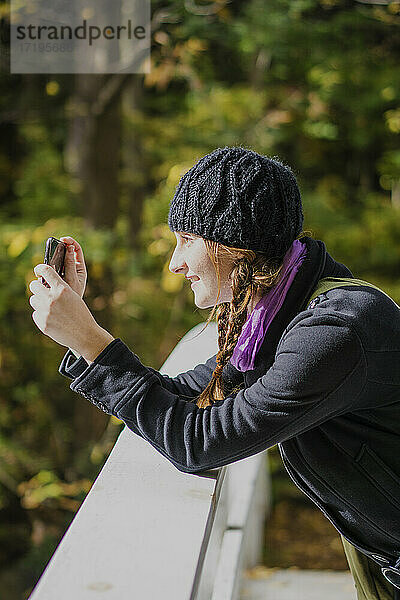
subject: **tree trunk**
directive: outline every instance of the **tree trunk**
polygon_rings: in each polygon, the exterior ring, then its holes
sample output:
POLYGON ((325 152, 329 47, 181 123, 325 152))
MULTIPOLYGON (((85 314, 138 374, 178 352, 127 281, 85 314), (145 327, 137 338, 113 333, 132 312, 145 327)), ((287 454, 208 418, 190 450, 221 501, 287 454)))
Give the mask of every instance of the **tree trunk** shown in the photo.
POLYGON ((112 98, 106 106, 99 106, 98 101, 103 91, 113 78, 124 76, 112 75, 76 75, 75 93, 71 105, 71 123, 69 140, 67 148, 67 168, 80 178, 82 187, 81 192, 82 211, 88 228, 100 228, 113 229, 118 214, 119 196, 118 176, 120 156, 121 134, 121 103, 119 94, 112 98))
MULTIPOLYGON (((136 250, 140 249, 139 235, 141 228, 144 203, 146 197, 154 191, 156 185, 151 176, 151 165, 148 158, 142 153, 142 142, 139 135, 136 132, 135 135, 127 136, 124 146, 124 155, 123 160, 126 170, 129 174, 128 182, 126 184, 126 194, 128 198, 127 212, 129 227, 129 238, 128 242, 131 249, 136 250)), ((138 75, 133 78, 125 92, 123 101, 129 112, 133 110, 138 111, 144 110, 143 87, 143 78, 138 75)))
MULTIPOLYGON (((66 167, 76 175, 81 183, 81 195, 82 213, 88 228, 113 230, 118 216, 119 198, 119 187, 118 183, 120 159, 121 135, 121 91, 127 76, 119 75, 76 75, 75 92, 70 107, 70 133, 66 151, 66 167)), ((110 307, 110 298, 113 292, 113 277, 111 265, 112 255, 112 248, 110 248, 110 260, 104 266, 101 278, 90 277, 90 260, 88 260, 88 285, 86 297, 96 319, 102 327, 112 332, 112 313, 110 307)), ((75 425, 75 444, 78 449, 85 441, 98 439, 103 433, 109 417, 80 398, 76 404, 75 425)))

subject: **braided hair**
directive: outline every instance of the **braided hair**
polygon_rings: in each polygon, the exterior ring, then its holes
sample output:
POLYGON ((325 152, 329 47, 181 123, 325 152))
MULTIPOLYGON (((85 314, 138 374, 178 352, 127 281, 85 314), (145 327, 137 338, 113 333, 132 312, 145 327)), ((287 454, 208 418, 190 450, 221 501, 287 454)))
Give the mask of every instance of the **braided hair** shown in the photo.
MULTIPOLYGON (((204 408, 224 399, 222 375, 224 367, 230 360, 242 329, 248 317, 247 309, 251 301, 259 291, 263 296, 273 286, 278 283, 283 264, 283 257, 267 258, 264 252, 229 247, 216 242, 204 239, 207 252, 214 266, 218 282, 218 293, 216 302, 206 323, 206 328, 216 313, 219 351, 216 356, 216 366, 210 381, 206 387, 195 400, 198 407, 204 408), (234 258, 230 276, 232 288, 232 301, 217 305, 220 292, 220 284, 219 259, 225 255, 230 255, 234 258)), ((240 390, 243 386, 239 386, 230 393, 234 393, 240 390)), ((305 233, 301 232, 296 239, 303 237, 305 233)))

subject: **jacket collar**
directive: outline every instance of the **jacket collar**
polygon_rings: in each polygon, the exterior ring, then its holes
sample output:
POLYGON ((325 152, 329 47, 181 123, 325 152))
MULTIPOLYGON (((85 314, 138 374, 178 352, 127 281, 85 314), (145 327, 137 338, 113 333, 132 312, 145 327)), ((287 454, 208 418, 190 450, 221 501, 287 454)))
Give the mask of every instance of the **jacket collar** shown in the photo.
POLYGON ((324 242, 305 236, 300 239, 307 245, 307 254, 288 291, 282 306, 269 328, 255 360, 255 368, 244 373, 239 372, 229 361, 224 367, 223 378, 231 385, 235 386, 244 380, 247 387, 256 381, 272 365, 278 343, 285 329, 298 313, 306 309, 308 300, 317 286, 319 280, 325 277, 353 277, 351 271, 344 265, 334 260, 332 256, 327 252, 324 242))

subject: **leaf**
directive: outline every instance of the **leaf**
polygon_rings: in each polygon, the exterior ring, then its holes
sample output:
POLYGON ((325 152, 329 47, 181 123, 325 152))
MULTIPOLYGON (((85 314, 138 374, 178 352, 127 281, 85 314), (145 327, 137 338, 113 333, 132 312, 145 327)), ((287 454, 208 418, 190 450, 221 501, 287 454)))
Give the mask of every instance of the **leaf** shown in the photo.
POLYGON ((30 241, 30 235, 26 231, 22 231, 15 234, 11 242, 8 247, 7 252, 10 257, 15 258, 19 256, 27 247, 30 241))

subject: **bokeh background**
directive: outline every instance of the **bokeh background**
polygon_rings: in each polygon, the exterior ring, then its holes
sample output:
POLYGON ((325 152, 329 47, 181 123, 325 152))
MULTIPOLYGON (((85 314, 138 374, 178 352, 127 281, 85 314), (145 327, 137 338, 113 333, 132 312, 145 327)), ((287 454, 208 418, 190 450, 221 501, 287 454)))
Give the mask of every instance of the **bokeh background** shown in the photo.
MULTIPOLYGON (((279 158, 293 167, 303 194, 306 230, 325 242, 330 253, 350 268, 355 276, 371 281, 400 302, 400 2, 336 0, 152 0, 152 72, 126 75, 9 75, 9 5, 0 1, 0 585, 8 600, 25 600, 89 489, 121 429, 121 422, 105 415, 69 389, 69 382, 57 372, 65 349, 40 333, 32 321, 28 285, 35 277, 32 268, 42 260, 46 237, 72 235, 84 248, 89 275, 85 300, 99 323, 122 340, 148 365, 158 369, 182 335, 192 326, 207 319, 208 311, 197 309, 188 283, 167 271, 175 240, 166 223, 169 202, 181 175, 203 154, 223 145, 241 145, 279 158)), ((266 534, 265 565, 346 569, 339 539, 328 521, 288 481, 273 448, 270 461, 274 477, 274 513, 266 534)))

